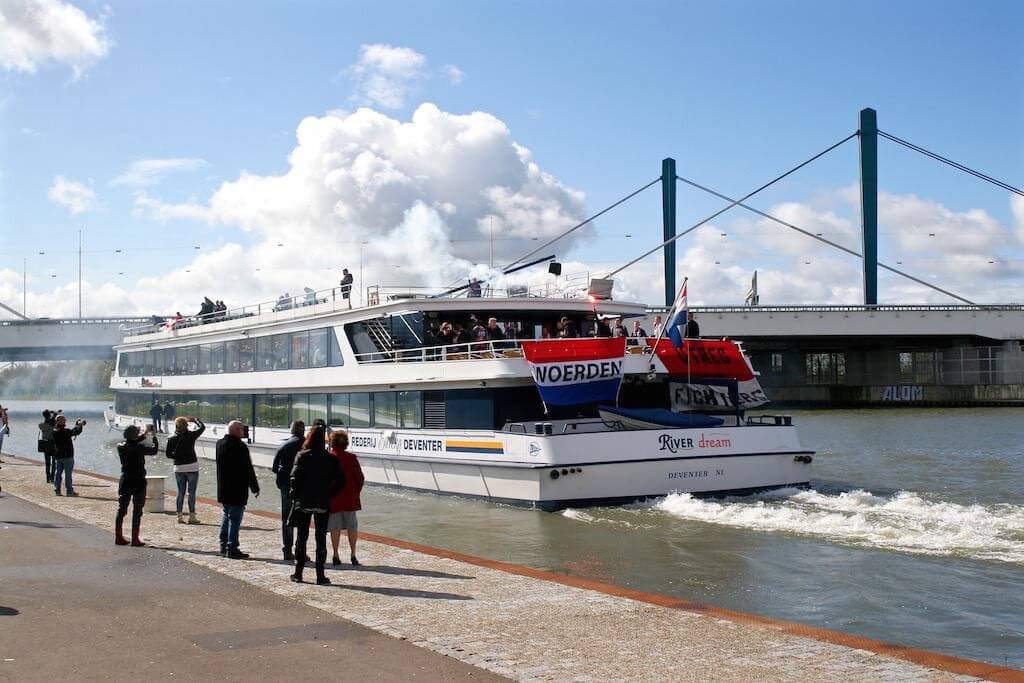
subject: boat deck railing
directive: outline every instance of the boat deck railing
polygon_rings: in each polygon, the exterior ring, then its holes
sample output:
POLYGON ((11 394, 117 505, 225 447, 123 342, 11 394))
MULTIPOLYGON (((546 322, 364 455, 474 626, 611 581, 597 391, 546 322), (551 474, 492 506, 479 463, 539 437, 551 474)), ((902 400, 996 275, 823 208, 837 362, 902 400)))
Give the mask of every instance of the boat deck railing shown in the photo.
MULTIPOLYGON (((356 361, 361 364, 437 362, 506 359, 514 359, 523 358, 522 340, 489 340, 447 345, 421 347, 406 349, 382 350, 355 354, 356 361)), ((641 354, 647 345, 647 339, 627 337, 627 354, 641 354)))
MULTIPOLYGON (((145 322, 139 325, 125 324, 122 328, 123 336, 128 337, 173 330, 180 330, 208 324, 247 318, 271 312, 289 311, 317 305, 330 304, 332 310, 349 309, 354 290, 336 286, 316 291, 308 288, 301 294, 293 296, 281 296, 274 299, 214 312, 176 317, 153 316, 148 319, 133 319, 127 323, 145 322)), ((366 288, 366 307, 399 301, 421 299, 450 298, 586 298, 590 273, 575 273, 542 285, 501 288, 494 288, 480 281, 479 287, 468 287, 459 291, 440 291, 435 287, 388 285, 373 285, 366 288)))

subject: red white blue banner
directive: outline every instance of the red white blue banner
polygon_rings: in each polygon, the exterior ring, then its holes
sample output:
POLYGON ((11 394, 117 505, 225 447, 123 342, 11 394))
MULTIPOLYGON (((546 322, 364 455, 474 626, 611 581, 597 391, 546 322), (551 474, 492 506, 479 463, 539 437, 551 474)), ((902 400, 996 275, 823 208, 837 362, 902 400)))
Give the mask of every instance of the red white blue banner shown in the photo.
POLYGON ((535 383, 545 405, 566 406, 593 403, 614 403, 622 380, 626 347, 626 337, 612 338, 577 338, 523 342, 523 350, 535 383))

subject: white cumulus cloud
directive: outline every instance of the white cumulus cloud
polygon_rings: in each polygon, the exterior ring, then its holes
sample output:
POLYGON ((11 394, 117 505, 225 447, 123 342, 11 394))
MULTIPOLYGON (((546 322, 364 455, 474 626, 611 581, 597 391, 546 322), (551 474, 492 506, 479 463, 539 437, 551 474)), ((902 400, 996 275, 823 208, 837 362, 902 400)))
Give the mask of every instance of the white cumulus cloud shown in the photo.
POLYGON ((391 109, 402 107, 408 95, 416 82, 422 77, 427 60, 425 56, 410 48, 379 44, 365 44, 360 47, 359 58, 348 70, 354 79, 360 96, 364 101, 391 109))
POLYGON ((68 179, 58 174, 54 180, 53 184, 48 191, 48 196, 50 200, 65 207, 72 214, 79 214, 92 210, 96 203, 96 194, 90 187, 80 182, 68 179))
POLYGON ((109 52, 111 43, 102 19, 93 19, 75 5, 59 0, 0 0, 0 66, 7 70, 34 73, 42 64, 52 61, 69 65, 77 77, 109 52))
POLYGON ((113 180, 112 184, 135 186, 139 187, 156 185, 167 175, 172 173, 195 170, 201 167, 206 163, 203 159, 195 158, 163 158, 161 159, 148 159, 138 160, 130 164, 127 169, 113 180))

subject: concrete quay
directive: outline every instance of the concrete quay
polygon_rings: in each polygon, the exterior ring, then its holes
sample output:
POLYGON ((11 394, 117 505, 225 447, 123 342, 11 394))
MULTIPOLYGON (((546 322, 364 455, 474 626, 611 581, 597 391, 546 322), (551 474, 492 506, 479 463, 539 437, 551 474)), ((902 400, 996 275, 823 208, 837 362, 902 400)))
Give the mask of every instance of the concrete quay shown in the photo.
POLYGON ((0 680, 35 680, 69 674, 78 679, 154 676, 233 680, 333 675, 376 679, 570 681, 791 680, 936 681, 969 680, 1024 681, 1024 672, 641 592, 370 535, 361 544, 362 568, 328 569, 333 587, 289 583, 289 566, 280 561, 278 520, 272 514, 247 513, 241 541, 251 560, 229 560, 216 553, 220 508, 203 500, 198 510, 203 526, 178 525, 172 514, 147 514, 143 520, 144 550, 112 545, 116 487, 110 478, 76 471, 79 498, 55 497, 36 462, 8 457, 0 476, 0 632, 0 680), (117 598, 121 594, 140 600, 136 608, 117 598))

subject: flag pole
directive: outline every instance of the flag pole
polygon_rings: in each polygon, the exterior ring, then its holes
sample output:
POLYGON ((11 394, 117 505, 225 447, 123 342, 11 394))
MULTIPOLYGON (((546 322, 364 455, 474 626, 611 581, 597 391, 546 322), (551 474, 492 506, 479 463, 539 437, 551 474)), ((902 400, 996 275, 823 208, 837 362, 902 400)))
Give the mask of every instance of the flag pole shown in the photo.
POLYGON ((672 305, 666 315, 666 322, 664 322, 659 332, 651 351, 652 361, 652 371, 653 369, 653 359, 656 354, 656 351, 658 344, 664 335, 668 323, 670 323, 678 305, 681 293, 686 286, 689 277, 684 277, 683 283, 677 293, 672 305))

